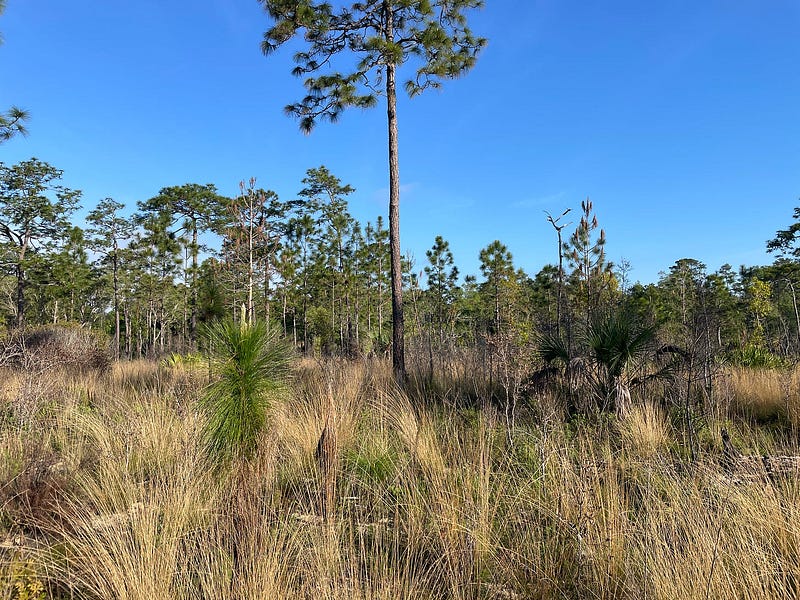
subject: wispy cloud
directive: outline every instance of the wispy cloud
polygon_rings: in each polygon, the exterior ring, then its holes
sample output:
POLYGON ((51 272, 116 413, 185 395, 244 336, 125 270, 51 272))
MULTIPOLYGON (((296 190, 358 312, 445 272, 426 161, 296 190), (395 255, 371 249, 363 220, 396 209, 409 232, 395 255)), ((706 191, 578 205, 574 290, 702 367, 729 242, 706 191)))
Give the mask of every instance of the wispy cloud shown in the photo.
MULTIPOLYGON (((414 192, 419 188, 419 184, 416 182, 412 182, 408 183, 400 184, 400 194, 404 201, 415 196, 414 192)), ((387 203, 389 199, 389 188, 380 188, 374 192, 372 198, 373 202, 378 203, 382 205, 387 203)))
POLYGON ((514 208, 534 208, 548 206, 558 202, 562 202, 566 196, 564 190, 550 195, 525 198, 512 202, 511 206, 514 208))

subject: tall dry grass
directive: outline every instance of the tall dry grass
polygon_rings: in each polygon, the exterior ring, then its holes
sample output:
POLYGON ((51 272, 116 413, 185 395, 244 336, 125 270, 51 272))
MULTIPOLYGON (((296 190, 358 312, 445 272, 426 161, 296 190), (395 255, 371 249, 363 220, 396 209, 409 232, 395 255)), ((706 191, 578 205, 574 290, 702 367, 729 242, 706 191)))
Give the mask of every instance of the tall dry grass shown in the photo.
MULTIPOLYGON (((616 422, 520 419, 510 439, 491 405, 470 409, 451 380, 438 388, 447 401, 422 404, 394 386, 390 365, 382 361, 320 362, 305 360, 296 365, 291 395, 274 410, 254 456, 221 473, 207 468, 201 444, 202 418, 196 404, 209 375, 204 369, 170 369, 147 363, 120 363, 109 373, 84 379, 52 374, 52 391, 40 396, 24 421, 14 416, 14 406, 25 383, 25 373, 6 373, 1 409, 0 456, 0 598, 19 599, 21 587, 41 585, 46 598, 197 599, 299 598, 352 599, 663 598, 795 598, 800 562, 800 487, 795 476, 727 473, 713 442, 696 464, 685 461, 676 424, 660 404, 642 403, 616 422), (335 405, 338 449, 333 519, 323 520, 319 505, 324 481, 313 455, 331 402, 335 405)), ((742 452, 798 453, 790 435, 770 437, 743 415, 737 404, 757 387, 755 375, 731 374, 724 390, 731 407, 722 417, 742 452)), ((721 424, 713 423, 706 434, 713 439, 721 424)))
POLYGON ((722 391, 734 414, 756 420, 763 423, 776 422, 786 422, 796 429, 800 424, 800 369, 757 369, 733 368, 726 371, 722 381, 722 391))

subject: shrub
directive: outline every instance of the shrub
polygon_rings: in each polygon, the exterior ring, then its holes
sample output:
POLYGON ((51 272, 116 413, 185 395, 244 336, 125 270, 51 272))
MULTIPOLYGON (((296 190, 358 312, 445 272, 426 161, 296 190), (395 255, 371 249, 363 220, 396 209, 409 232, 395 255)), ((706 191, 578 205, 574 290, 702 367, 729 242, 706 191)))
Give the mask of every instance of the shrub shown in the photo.
POLYGON ((44 371, 61 368, 80 371, 99 370, 103 371, 109 369, 111 362, 111 356, 108 339, 103 335, 93 330, 76 325, 49 325, 9 334, 2 342, 2 354, 10 365, 38 371, 44 371))
POLYGON ((10 597, 14 600, 45 600, 46 596, 45 587, 39 576, 29 562, 13 564, 10 569, 10 597))
POLYGON ((198 353, 178 354, 180 353, 171 353, 170 355, 162 360, 160 365, 166 368, 176 370, 187 370, 201 368, 204 366, 204 359, 202 355, 198 353))
POLYGON ((746 346, 731 353, 730 359, 733 364, 744 367, 757 368, 772 369, 784 367, 786 363, 783 359, 777 356, 765 348, 756 344, 747 344, 746 346))

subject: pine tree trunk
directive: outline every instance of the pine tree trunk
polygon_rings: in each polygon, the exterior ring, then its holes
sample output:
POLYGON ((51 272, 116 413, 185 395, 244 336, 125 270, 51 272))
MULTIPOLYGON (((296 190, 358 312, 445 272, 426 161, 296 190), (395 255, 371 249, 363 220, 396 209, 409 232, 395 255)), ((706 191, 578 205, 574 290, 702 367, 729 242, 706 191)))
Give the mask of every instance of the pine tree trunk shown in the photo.
POLYGON ((131 359, 132 357, 132 346, 131 325, 131 321, 127 303, 124 312, 124 319, 126 335, 125 342, 126 354, 126 358, 131 359))
POLYGON ((198 288, 197 284, 198 264, 198 233, 196 220, 192 220, 192 272, 191 283, 192 287, 191 306, 190 325, 189 329, 190 345, 192 350, 196 349, 196 337, 198 309, 198 288))
POLYGON ((264 263, 263 291, 264 303, 264 312, 265 320, 268 325, 270 325, 271 311, 269 295, 270 291, 270 265, 269 256, 266 256, 264 263))
POLYGON ((118 251, 115 240, 114 253, 112 261, 113 269, 113 298, 115 318, 114 354, 115 361, 120 359, 120 319, 119 300, 118 261, 118 251))
MULTIPOLYGON (((367 333, 370 337, 372 333, 372 299, 371 295, 372 287, 371 281, 368 276, 367 282, 366 293, 366 301, 367 333)), ((800 327, 798 330, 800 335, 800 327)))
POLYGON ((16 301, 17 315, 16 323, 19 328, 25 327, 25 311, 26 307, 25 298, 25 273, 23 265, 27 249, 27 238, 22 238, 23 242, 18 257, 18 261, 16 267, 16 276, 17 280, 16 301))
POLYGON ((383 272, 383 260, 379 258, 379 269, 378 292, 378 326, 379 338, 383 341, 383 307, 384 303, 383 288, 383 280, 382 276, 383 272))
POLYGON ((302 314, 303 336, 303 354, 309 354, 308 341, 308 333, 307 310, 307 277, 306 272, 304 269, 303 282, 303 291, 302 314))
POLYGON ((247 323, 252 325, 253 319, 253 312, 254 308, 253 303, 254 273, 254 243, 253 245, 254 227, 252 209, 252 205, 251 205, 248 228, 248 273, 247 296, 247 323))
POLYGON ((558 277, 557 301, 556 310, 556 333, 558 338, 561 339, 562 304, 563 302, 563 277, 564 273, 563 262, 563 247, 561 229, 556 227, 557 231, 558 243, 559 264, 558 277))
MULTIPOLYGON (((399 230, 399 215, 400 183, 398 153, 398 127, 397 123, 395 65, 391 62, 386 65, 386 83, 389 153, 390 194, 389 207, 389 231, 391 263, 392 313, 392 357, 394 376, 399 385, 403 385, 406 379, 404 344, 404 323, 402 289, 402 272, 399 230)), ((393 13, 389 1, 384 1, 384 7, 386 22, 385 37, 387 41, 393 41, 393 13)))
POLYGON ((16 323, 19 328, 23 328, 25 324, 24 313, 25 313, 24 282, 24 271, 21 263, 17 265, 17 293, 16 298, 17 318, 16 323))
MULTIPOLYGON (((284 335, 288 334, 287 333, 287 284, 286 280, 284 283, 282 305, 282 314, 281 316, 284 335)), ((296 345, 296 339, 295 342, 296 345)))

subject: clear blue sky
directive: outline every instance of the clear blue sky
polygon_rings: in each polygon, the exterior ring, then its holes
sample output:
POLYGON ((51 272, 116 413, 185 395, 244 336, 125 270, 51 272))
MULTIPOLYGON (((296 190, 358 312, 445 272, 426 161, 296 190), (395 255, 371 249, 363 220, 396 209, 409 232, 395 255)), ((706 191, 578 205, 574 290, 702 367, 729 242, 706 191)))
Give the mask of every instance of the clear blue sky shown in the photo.
MULTIPOLYGON (((653 281, 678 258, 695 257, 710 266, 768 263, 764 242, 789 223, 800 194, 800 6, 798 0, 683 0, 657 3, 637 1, 487 0, 485 9, 470 15, 474 31, 490 41, 471 74, 414 100, 403 99, 399 106, 402 245, 415 256, 419 271, 436 234, 448 238, 462 273, 478 273, 478 251, 496 238, 507 244, 518 264, 531 274, 556 258, 555 236, 542 211, 558 213, 590 196, 608 239, 608 258, 630 260, 633 280, 653 281)), ((256 0, 10 0, 0 21, 0 109, 16 104, 31 111, 30 135, 0 145, 0 160, 9 164, 35 156, 65 171, 65 184, 83 190, 86 208, 108 195, 129 205, 152 196, 163 186, 214 182, 223 193, 235 195, 239 181, 253 176, 286 199, 296 195, 306 169, 323 164, 356 189, 350 209, 362 222, 386 213, 387 181, 385 109, 347 112, 338 124, 322 124, 308 137, 281 110, 304 93, 300 81, 291 76, 291 51, 263 58, 258 45, 269 22, 256 0)))

